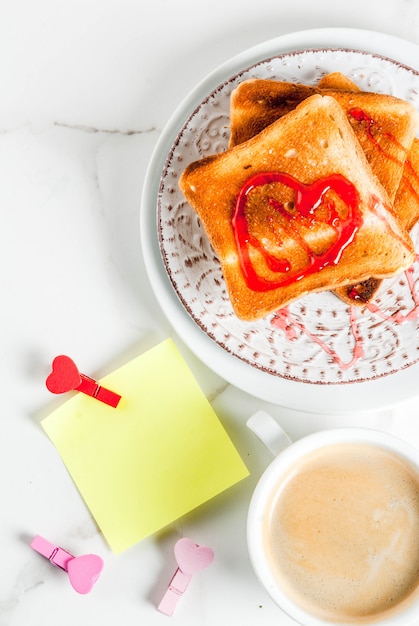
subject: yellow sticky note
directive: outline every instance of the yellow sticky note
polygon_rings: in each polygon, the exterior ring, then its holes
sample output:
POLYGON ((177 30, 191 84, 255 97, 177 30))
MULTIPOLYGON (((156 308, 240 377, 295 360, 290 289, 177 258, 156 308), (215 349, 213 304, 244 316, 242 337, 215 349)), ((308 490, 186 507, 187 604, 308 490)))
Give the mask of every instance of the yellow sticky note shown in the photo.
POLYGON ((222 425, 174 343, 169 339, 133 360, 101 380, 103 386, 122 396, 116 409, 79 392, 42 421, 42 425, 57 449, 80 492, 112 550, 118 553, 167 525, 223 491, 247 476, 248 471, 222 425))

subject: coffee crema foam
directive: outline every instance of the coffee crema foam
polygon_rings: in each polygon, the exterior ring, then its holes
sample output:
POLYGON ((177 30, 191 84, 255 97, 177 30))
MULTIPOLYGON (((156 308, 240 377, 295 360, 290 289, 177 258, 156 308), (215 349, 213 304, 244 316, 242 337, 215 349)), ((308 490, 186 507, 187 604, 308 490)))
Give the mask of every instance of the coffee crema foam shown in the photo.
POLYGON ((419 586, 419 486, 418 477, 407 463, 392 453, 368 444, 343 443, 330 446, 311 454, 295 466, 277 486, 270 508, 269 519, 265 520, 265 543, 270 562, 280 586, 298 604, 307 611, 330 621, 363 622, 373 621, 384 613, 395 610, 416 594, 419 586))

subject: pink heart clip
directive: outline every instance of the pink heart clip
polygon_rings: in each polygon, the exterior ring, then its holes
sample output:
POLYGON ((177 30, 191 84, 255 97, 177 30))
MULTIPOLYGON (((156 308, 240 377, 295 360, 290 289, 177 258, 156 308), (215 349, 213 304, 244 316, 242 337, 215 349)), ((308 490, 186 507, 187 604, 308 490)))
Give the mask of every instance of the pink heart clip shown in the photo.
POLYGON ((103 560, 98 556, 94 554, 89 554, 77 557, 72 556, 69 552, 53 544, 37 534, 31 543, 31 547, 48 559, 51 563, 67 572, 72 586, 78 593, 83 594, 89 593, 98 579, 103 568, 103 560))
POLYGON ((178 568, 172 578, 165 594, 158 607, 159 611, 170 616, 172 615, 179 599, 186 590, 192 578, 192 575, 208 567, 212 562, 214 558, 214 554, 211 548, 197 545, 191 540, 187 538, 182 538, 175 543, 174 553, 178 568))
POLYGON ((175 558, 180 569, 184 574, 192 575, 197 572, 206 568, 213 562, 214 554, 211 548, 197 545, 191 540, 187 538, 182 538, 176 542, 174 549, 175 558))
POLYGON ((75 557, 68 562, 67 569, 68 574, 71 584, 76 591, 81 594, 86 594, 90 592, 99 577, 103 567, 103 562, 101 558, 94 554, 88 554, 77 557, 75 557))

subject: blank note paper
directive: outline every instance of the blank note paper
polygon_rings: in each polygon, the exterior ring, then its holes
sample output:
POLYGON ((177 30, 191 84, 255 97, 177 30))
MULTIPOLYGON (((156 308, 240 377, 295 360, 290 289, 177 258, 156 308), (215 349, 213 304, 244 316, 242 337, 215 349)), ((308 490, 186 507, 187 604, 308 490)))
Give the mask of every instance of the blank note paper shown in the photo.
POLYGON ((42 421, 42 425, 57 449, 80 492, 112 550, 117 554, 157 531, 233 485, 248 475, 247 469, 234 446, 174 343, 168 339, 102 379, 99 383, 123 396, 116 409, 79 392, 42 421))

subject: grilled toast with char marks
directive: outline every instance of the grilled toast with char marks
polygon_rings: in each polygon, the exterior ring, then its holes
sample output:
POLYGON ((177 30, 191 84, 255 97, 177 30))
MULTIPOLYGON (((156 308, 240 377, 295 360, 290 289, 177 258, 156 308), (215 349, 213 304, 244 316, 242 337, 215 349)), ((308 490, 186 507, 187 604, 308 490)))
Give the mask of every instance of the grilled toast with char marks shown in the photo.
POLYGON ((186 167, 178 183, 189 204, 197 213, 220 262, 230 299, 236 315, 243 320, 256 320, 276 311, 303 295, 361 281, 373 275, 381 277, 392 276, 408 268, 414 260, 413 244, 389 208, 391 203, 386 191, 373 174, 364 153, 342 108, 333 97, 313 94, 250 139, 221 153, 197 161, 186 167), (377 245, 372 250, 371 241, 377 245))

